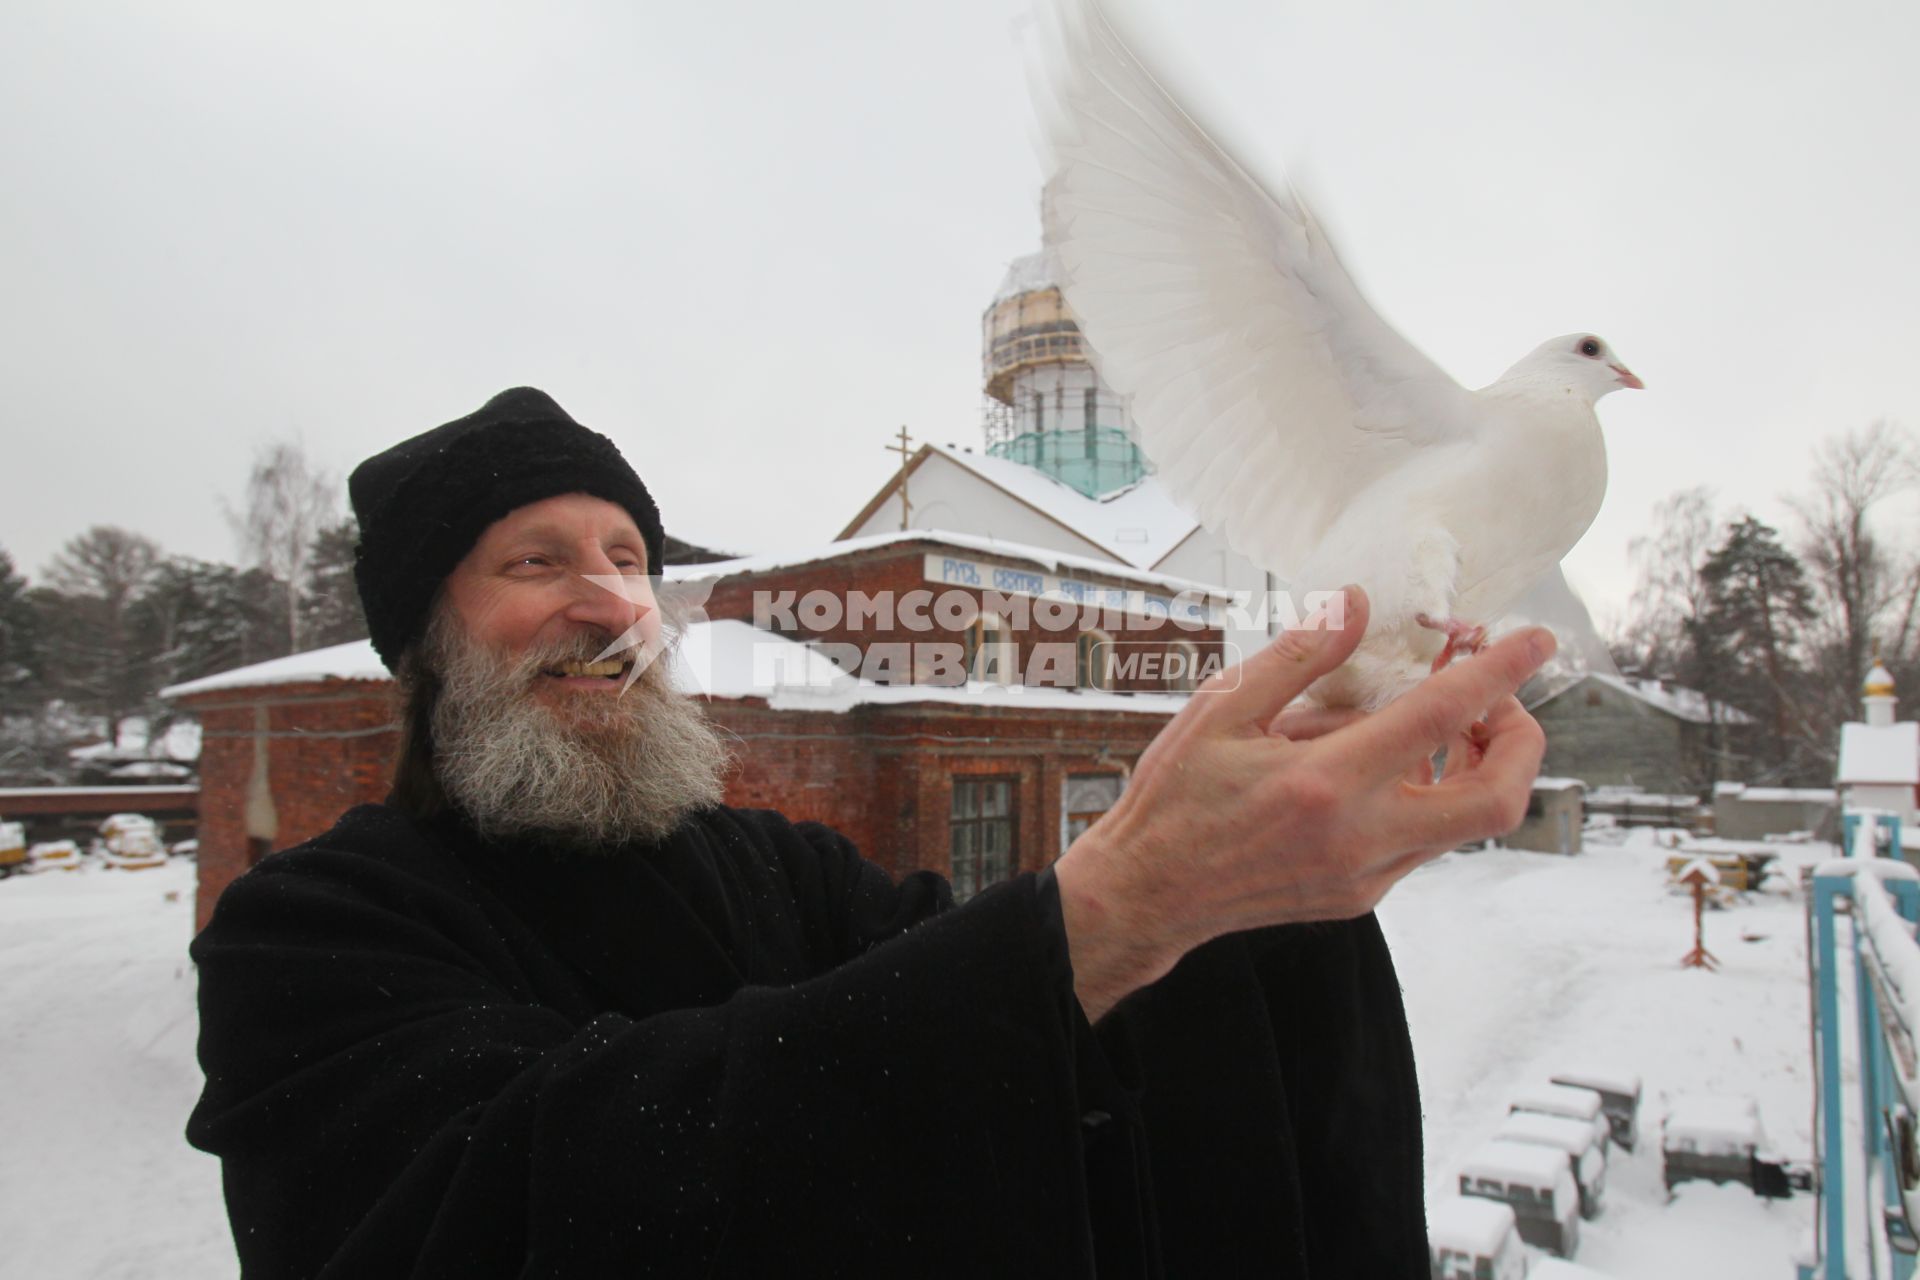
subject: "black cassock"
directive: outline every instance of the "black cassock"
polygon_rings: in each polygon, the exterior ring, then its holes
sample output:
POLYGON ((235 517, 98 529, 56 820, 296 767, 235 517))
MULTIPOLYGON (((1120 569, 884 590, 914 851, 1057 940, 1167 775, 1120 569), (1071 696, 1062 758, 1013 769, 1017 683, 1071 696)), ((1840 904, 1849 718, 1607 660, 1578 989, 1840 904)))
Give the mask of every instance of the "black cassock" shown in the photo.
POLYGON ((482 843, 457 822, 416 823, 383 806, 359 806, 323 837, 267 859, 229 887, 191 951, 199 967, 204 1093, 188 1125, 189 1141, 218 1157, 246 1278, 738 1276, 1333 1277, 1379 1280, 1427 1276, 1418 1098, 1397 981, 1374 919, 1238 934, 1203 947, 1091 1029, 1074 1001, 1056 897, 1047 879, 1024 875, 952 908, 945 882, 922 872, 895 884, 833 830, 760 811, 707 810, 659 845, 591 858, 482 843))

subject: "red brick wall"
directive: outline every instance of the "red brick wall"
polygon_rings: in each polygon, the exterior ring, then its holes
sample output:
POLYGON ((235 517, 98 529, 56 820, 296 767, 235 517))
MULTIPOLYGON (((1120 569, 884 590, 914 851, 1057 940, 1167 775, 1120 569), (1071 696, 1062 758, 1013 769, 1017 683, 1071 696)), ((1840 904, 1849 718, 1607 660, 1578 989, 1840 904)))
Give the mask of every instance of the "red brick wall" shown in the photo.
MULTIPOLYGON (((856 646, 864 653, 874 643, 961 644, 965 629, 939 626, 930 607, 921 610, 932 624, 927 630, 906 630, 895 617, 894 627, 884 630, 867 618, 856 628, 844 608, 837 624, 810 627, 796 604, 811 592, 826 591, 845 600, 851 592, 890 593, 897 605, 911 592, 924 592, 936 597, 955 591, 971 599, 976 613, 989 593, 985 590, 926 581, 924 569, 926 552, 949 550, 937 544, 915 542, 850 553, 846 557, 727 579, 717 584, 704 607, 709 617, 756 623, 756 594, 768 603, 791 595, 784 611, 794 614, 795 627, 781 632, 793 638, 856 646)), ((1137 644, 1162 649, 1178 639, 1194 644, 1202 654, 1218 660, 1224 643, 1219 628, 1190 630, 1169 622, 1091 613, 1069 627, 1049 629, 1034 609, 1025 628, 1014 628, 1013 637, 1019 671, 1026 672, 1037 644, 1072 644, 1080 632, 1099 626, 1122 651, 1137 644)), ((1032 571, 1036 565, 1008 557, 969 552, 961 554, 980 563, 1032 571)), ((1163 680, 1130 679, 1115 682, 1118 691, 1161 691, 1167 687, 1163 680)), ((1077 570, 1075 576, 1109 587, 1130 588, 1141 584, 1077 570)), ((1071 680, 1071 662, 1062 673, 1071 680)))
POLYGON ((258 738, 264 731, 275 820, 270 848, 286 848, 326 831, 347 808, 383 798, 395 738, 391 683, 330 681, 210 692, 182 700, 182 708, 200 717, 203 728, 200 790, 197 919, 203 926, 223 887, 250 865, 247 807, 258 738))

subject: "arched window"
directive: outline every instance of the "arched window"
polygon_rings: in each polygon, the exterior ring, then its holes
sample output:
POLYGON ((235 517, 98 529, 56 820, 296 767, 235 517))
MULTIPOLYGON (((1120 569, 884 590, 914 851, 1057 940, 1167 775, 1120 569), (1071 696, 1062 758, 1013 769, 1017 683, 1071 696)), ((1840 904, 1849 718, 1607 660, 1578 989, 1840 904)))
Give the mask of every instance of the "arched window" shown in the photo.
POLYGON ((1113 658, 1113 641, 1107 633, 1096 629, 1089 629, 1078 636, 1076 644, 1076 664, 1075 673, 1076 687, 1083 689, 1106 690, 1112 688, 1113 658))
POLYGON ((1016 678, 1016 653, 1011 629, 1004 618, 996 613, 981 612, 967 630, 963 643, 965 664, 969 679, 999 684, 1012 684, 1016 678))

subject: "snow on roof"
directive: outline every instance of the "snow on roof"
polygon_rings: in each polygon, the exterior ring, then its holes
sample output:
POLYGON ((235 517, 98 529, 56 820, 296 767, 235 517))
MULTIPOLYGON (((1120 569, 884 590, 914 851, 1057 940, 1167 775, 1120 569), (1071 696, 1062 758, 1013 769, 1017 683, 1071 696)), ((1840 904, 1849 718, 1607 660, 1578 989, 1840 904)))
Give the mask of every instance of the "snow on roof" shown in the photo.
POLYGON ((150 719, 143 716, 131 716, 122 720, 117 741, 99 743, 73 749, 67 753, 72 761, 106 763, 117 761, 129 763, 155 761, 193 762, 199 758, 201 746, 201 728, 197 721, 189 719, 174 720, 157 734, 152 731, 150 719))
POLYGON ((1675 1098, 1662 1125, 1663 1146, 1688 1141, 1699 1154, 1741 1154, 1764 1144, 1765 1140, 1756 1104, 1751 1098, 1685 1095, 1675 1098))
POLYGON ((930 451, 968 470, 1129 565, 1146 570, 1157 563, 1198 527, 1196 518, 1179 504, 1156 477, 1150 477, 1099 498, 1089 498, 1070 486, 1026 464, 944 445, 928 445, 930 451))
POLYGON ((160 691, 161 698, 174 699, 214 691, 276 684, 317 683, 333 680, 352 681, 387 681, 392 677, 374 650, 370 640, 359 640, 267 661, 171 686, 160 691))
POLYGON ((1872 725, 1856 722, 1842 724, 1840 758, 1835 780, 1840 785, 1881 783, 1903 785, 1920 784, 1920 722, 1901 721, 1888 725, 1872 725))
POLYGON ((1723 781, 1715 784, 1714 793, 1716 797, 1726 796, 1752 802, 1766 803, 1834 803, 1838 794, 1831 788, 1805 788, 1751 787, 1744 783, 1723 781))
POLYGON ((1045 250, 1014 258, 992 300, 993 305, 1019 294, 1055 286, 1045 250))
POLYGON ((1547 1083, 1523 1087, 1515 1091, 1510 1100, 1510 1109, 1536 1111, 1554 1115, 1561 1115, 1589 1121, 1601 1112, 1602 1106, 1600 1095, 1592 1089, 1547 1083))
POLYGON ((1543 775, 1536 777, 1532 785, 1534 790, 1541 791, 1561 791, 1579 789, 1584 789, 1585 783, 1579 779, 1556 777, 1543 775))
POLYGON ((1628 677, 1590 671, 1588 677, 1668 714, 1693 723, 1714 723, 1717 714, 1717 722, 1724 724, 1754 724, 1751 716, 1725 703, 1712 704, 1706 696, 1698 691, 1666 681, 1642 677, 1628 677))
POLYGON ((1501 1122, 1496 1132, 1496 1138, 1551 1146, 1577 1156, 1595 1146, 1596 1136, 1590 1122, 1574 1118, 1529 1111, 1510 1112, 1501 1122))
MULTIPOLYGON (((1104 710, 1171 716, 1186 704, 1186 694, 1117 692, 1012 686, 973 681, 963 686, 883 685, 844 672, 811 646, 737 620, 713 620, 688 624, 674 652, 673 680, 682 691, 720 699, 765 698, 772 709, 843 712, 864 705, 929 703, 1057 710, 1104 710)), ((163 690, 163 696, 177 697, 210 691, 329 680, 383 681, 391 679, 366 640, 254 665, 163 690)))
POLYGON ((692 583, 808 565, 861 551, 897 544, 926 542, 1033 563, 1054 571, 1067 570, 1145 584, 1174 593, 1190 591, 1223 601, 1232 600, 1232 592, 1226 587, 1133 568, 1102 560, 975 535, 933 530, 908 530, 860 536, 812 548, 696 565, 666 567, 665 578, 672 583, 692 583))
POLYGON ((724 700, 759 697, 775 710, 812 710, 842 713, 861 706, 932 703, 983 706, 999 709, 1100 710, 1171 716, 1186 704, 1186 694, 1160 693, 1126 694, 1102 691, 1010 686, 972 680, 963 686, 879 684, 844 672, 811 646, 736 620, 717 620, 688 627, 674 655, 674 683, 684 691, 724 700))
POLYGON ((1456 1250, 1477 1257, 1491 1258, 1496 1255, 1509 1236, 1514 1232, 1516 1220, 1512 1207, 1504 1202, 1476 1196, 1461 1196, 1450 1198, 1430 1207, 1428 1214, 1428 1236, 1432 1247, 1456 1250))
POLYGON ((1538 1187, 1556 1187, 1563 1179, 1571 1183, 1572 1175, 1565 1151, 1535 1144, 1496 1140, 1481 1144, 1469 1153, 1459 1169, 1462 1175, 1538 1187))
POLYGON ((1552 1078, 1553 1083, 1595 1090, 1603 1094, 1610 1093, 1637 1098, 1642 1090, 1642 1080, 1638 1074, 1624 1068, 1608 1064, 1582 1063, 1573 1068, 1557 1071, 1552 1078))

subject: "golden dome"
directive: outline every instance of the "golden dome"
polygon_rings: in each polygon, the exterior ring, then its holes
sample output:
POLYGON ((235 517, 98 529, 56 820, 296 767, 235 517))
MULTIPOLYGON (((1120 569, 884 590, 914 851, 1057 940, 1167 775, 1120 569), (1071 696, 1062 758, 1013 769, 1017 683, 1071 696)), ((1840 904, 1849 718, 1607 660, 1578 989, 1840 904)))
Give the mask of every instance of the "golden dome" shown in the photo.
POLYGON ((1891 697, 1895 695, 1895 687, 1892 676, 1882 664, 1876 661, 1866 677, 1862 695, 1870 697, 1880 696, 1891 697))

